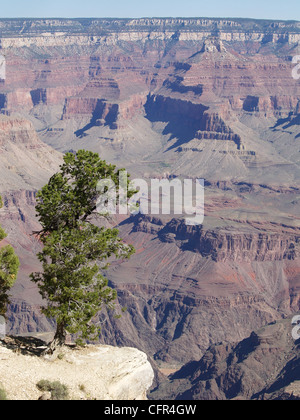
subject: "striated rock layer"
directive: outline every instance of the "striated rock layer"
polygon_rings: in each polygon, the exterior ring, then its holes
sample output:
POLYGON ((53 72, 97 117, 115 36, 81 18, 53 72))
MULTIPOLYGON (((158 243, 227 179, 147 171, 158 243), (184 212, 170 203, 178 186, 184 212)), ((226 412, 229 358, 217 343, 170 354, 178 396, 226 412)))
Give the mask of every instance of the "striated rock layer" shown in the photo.
POLYGON ((201 228, 191 229, 175 219, 168 223, 156 218, 146 217, 122 223, 120 230, 122 237, 135 246, 137 251, 130 261, 111 265, 108 276, 113 286, 117 288, 120 304, 128 308, 121 320, 110 319, 103 332, 103 341, 126 345, 134 342, 142 349, 149 352, 160 363, 177 366, 185 362, 199 358, 210 344, 220 341, 237 341, 245 337, 260 326, 299 310, 299 258, 297 242, 300 236, 287 232, 279 234, 274 231, 264 235, 219 230, 208 232, 201 228))
POLYGON ((0 115, 0 153, 1 155, 0 168, 1 179, 0 184, 0 191, 27 190, 41 186, 55 171, 58 167, 62 156, 40 140, 31 122, 23 117, 17 115, 11 116, 0 115))
POLYGON ((107 274, 112 285, 118 289, 120 305, 129 308, 120 321, 108 316, 101 340, 106 343, 139 347, 159 363, 177 367, 191 360, 199 360, 210 345, 220 341, 238 342, 263 325, 299 310, 300 295, 299 234, 299 185, 300 173, 299 132, 300 83, 293 76, 294 64, 291 59, 297 55, 300 32, 299 22, 290 22, 200 18, 196 19, 33 19, 0 20, 0 52, 6 59, 6 78, 0 81, 0 106, 1 190, 5 205, 0 221, 9 233, 8 239, 17 249, 22 265, 9 313, 9 329, 17 333, 51 330, 54 326, 39 314, 40 299, 37 290, 29 281, 29 273, 39 268, 35 255, 41 244, 30 234, 39 227, 34 212, 35 193, 58 168, 62 156, 52 148, 62 152, 84 148, 97 152, 108 161, 127 168, 133 177, 169 179, 205 178, 205 218, 203 227, 192 228, 185 226, 180 217, 134 217, 120 224, 120 233, 125 240, 134 244, 138 252, 130 261, 113 263, 107 274))

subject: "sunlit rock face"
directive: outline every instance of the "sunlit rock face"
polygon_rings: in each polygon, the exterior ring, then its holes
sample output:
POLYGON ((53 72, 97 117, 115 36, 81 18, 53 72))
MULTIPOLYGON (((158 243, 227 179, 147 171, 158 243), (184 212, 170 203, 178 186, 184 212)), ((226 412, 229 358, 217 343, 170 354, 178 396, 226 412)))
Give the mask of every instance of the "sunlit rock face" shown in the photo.
POLYGON ((15 246, 22 262, 20 275, 14 290, 8 317, 10 331, 17 333, 52 330, 54 324, 39 313, 40 300, 37 289, 29 280, 29 274, 40 267, 35 255, 41 244, 31 233, 39 227, 34 208, 36 191, 59 169, 63 152, 85 148, 99 153, 102 158, 128 170, 134 178, 205 178, 205 217, 203 226, 186 227, 179 215, 162 218, 149 216, 130 218, 120 223, 120 233, 125 240, 135 245, 137 252, 130 261, 112 265, 107 274, 112 285, 118 289, 120 303, 128 309, 120 321, 109 317, 100 340, 108 344, 135 345, 159 361, 171 365, 199 359, 210 345, 223 340, 237 342, 261 326, 299 310, 299 216, 299 135, 300 83, 293 76, 294 62, 300 37, 299 22, 291 23, 229 19, 180 19, 62 20, 56 19, 22 20, 0 20, 0 54, 5 57, 6 73, 0 84, 0 147, 1 193, 4 199, 4 208, 0 218, 9 235, 7 240, 15 246))

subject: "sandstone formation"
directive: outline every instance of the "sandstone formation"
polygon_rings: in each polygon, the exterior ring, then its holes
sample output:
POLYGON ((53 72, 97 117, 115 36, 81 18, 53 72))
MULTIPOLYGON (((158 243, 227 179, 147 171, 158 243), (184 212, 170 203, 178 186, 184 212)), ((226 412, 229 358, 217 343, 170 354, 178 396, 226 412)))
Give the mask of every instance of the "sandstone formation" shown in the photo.
POLYGON ((263 234, 237 224, 236 229, 215 228, 214 231, 206 231, 205 227, 186 227, 182 221, 174 219, 166 223, 163 219, 138 216, 119 225, 122 238, 136 246, 137 253, 127 262, 112 264, 108 274, 109 279, 118 290, 120 304, 127 307, 127 311, 119 321, 111 318, 103 331, 103 341, 116 344, 127 345, 134 343, 141 349, 151 354, 157 362, 163 366, 175 366, 199 358, 210 345, 221 340, 235 342, 247 336, 262 325, 288 315, 292 312, 299 310, 299 276, 298 236, 288 231, 275 233, 276 229, 263 234))
POLYGON ((54 326, 39 313, 40 298, 36 289, 29 281, 29 274, 39 267, 35 255, 41 246, 31 233, 39 227, 34 213, 35 193, 59 167, 62 152, 84 148, 97 152, 105 159, 119 167, 126 167, 134 178, 205 178, 205 217, 203 226, 187 227, 179 214, 167 217, 138 216, 115 222, 124 240, 134 244, 138 253, 127 262, 113 263, 107 275, 112 285, 118 289, 120 305, 129 308, 120 321, 108 316, 101 339, 106 344, 134 346, 147 353, 160 367, 177 368, 192 360, 200 360, 208 348, 221 340, 232 343, 239 342, 264 325, 292 314, 300 309, 299 222, 299 135, 300 83, 292 77, 293 57, 298 54, 300 31, 299 22, 264 21, 200 18, 196 19, 32 19, 0 20, 0 52, 6 58, 6 79, 0 81, 0 105, 1 191, 5 205, 0 220, 9 235, 7 240, 15 246, 22 262, 20 276, 13 290, 13 297, 8 316, 10 332, 19 333, 50 331, 54 326))
POLYGON ((154 374, 146 355, 133 348, 116 348, 108 346, 89 346, 83 349, 63 349, 59 358, 54 361, 50 361, 34 355, 27 351, 25 345, 19 345, 20 353, 12 350, 9 339, 7 345, 0 342, 0 374, 1 382, 10 400, 38 400, 42 393, 35 387, 40 380, 58 381, 68 387, 71 399, 82 400, 147 400, 147 393, 153 382, 154 374))
MULTIPOLYGON (((293 23, 212 19, 76 20, 1 20, 1 51, 6 59, 6 78, 0 85, 0 109, 4 112, 20 111, 31 119, 43 140, 61 151, 87 146, 117 163, 121 160, 132 172, 133 160, 142 161, 135 170, 143 173, 160 172, 160 164, 167 164, 173 174, 205 177, 216 180, 233 178, 272 181, 272 164, 285 181, 298 171, 293 159, 282 146, 282 135, 292 143, 296 134, 292 114, 297 115, 299 96, 299 84, 291 76, 293 65, 290 58, 297 53, 299 26, 297 22, 293 23), (291 131, 279 126, 276 121, 291 120, 291 131), (219 171, 212 171, 212 167, 220 167, 219 171)), ((296 144, 291 146, 296 153, 296 144)))
POLYGON ((162 242, 173 243, 177 243, 177 246, 183 250, 189 250, 199 254, 203 257, 210 256, 213 261, 225 262, 228 260, 241 262, 266 261, 295 260, 297 256, 297 247, 300 242, 300 229, 295 236, 291 234, 281 235, 283 234, 255 232, 250 229, 248 234, 247 229, 234 232, 233 229, 216 229, 213 231, 206 231, 202 226, 187 226, 184 220, 174 219, 165 225, 157 218, 149 217, 140 217, 133 228, 133 232, 142 232, 150 234, 156 234, 162 242))
POLYGON ((147 18, 143 19, 14 19, 2 19, 1 23, 2 41, 2 47, 14 46, 35 45, 43 38, 43 44, 52 45, 61 44, 66 45, 70 43, 99 45, 104 38, 113 41, 117 39, 129 41, 145 40, 150 32, 152 37, 158 39, 170 38, 176 34, 176 39, 191 40, 200 40, 215 32, 220 31, 222 39, 238 41, 276 42, 280 41, 297 42, 299 32, 299 22, 292 22, 244 19, 172 18, 147 18))
POLYGON ((8 191, 31 190, 40 186, 55 172, 61 160, 60 154, 42 142, 39 138, 31 122, 20 116, 10 116, 0 115, 0 146, 1 160, 0 164, 1 182, 0 187, 1 191, 8 191))

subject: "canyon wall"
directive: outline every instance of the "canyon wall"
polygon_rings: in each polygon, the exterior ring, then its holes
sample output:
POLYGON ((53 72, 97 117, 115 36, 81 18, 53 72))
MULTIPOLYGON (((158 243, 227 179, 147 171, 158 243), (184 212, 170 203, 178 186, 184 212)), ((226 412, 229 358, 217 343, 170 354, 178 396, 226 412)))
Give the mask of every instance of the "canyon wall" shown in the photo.
POLYGON ((29 274, 40 268, 36 255, 42 245, 31 233, 39 228, 35 213, 35 194, 59 168, 63 152, 85 148, 98 153, 109 162, 128 169, 133 178, 205 179, 205 220, 203 226, 187 227, 177 215, 168 217, 136 216, 120 223, 116 221, 123 239, 135 245, 137 252, 129 262, 114 262, 106 274, 111 284, 118 290, 119 303, 128 309, 119 321, 108 314, 101 340, 107 344, 136 346, 155 359, 158 364, 178 367, 187 362, 200 359, 209 346, 221 341, 238 342, 264 324, 283 318, 299 310, 300 296, 299 235, 299 135, 300 83, 292 77, 292 58, 299 53, 300 22, 261 21, 231 19, 30 19, 0 20, 0 52, 6 59, 6 76, 0 83, 0 115, 1 190, 5 205, 0 218, 9 235, 7 239, 16 249, 21 260, 21 272, 14 289, 8 316, 10 332, 28 333, 54 330, 53 322, 45 319, 39 312, 40 299, 37 289, 29 280, 29 274))
POLYGON ((152 394, 153 398, 157 397, 166 399, 189 400, 300 400, 299 385, 299 343, 293 341, 290 334, 291 322, 290 318, 284 321, 275 322, 254 332, 244 340, 238 343, 219 343, 208 350, 200 361, 194 361, 186 365, 179 371, 174 374, 152 394))
POLYGON ((195 355, 202 356, 203 350, 215 342, 226 340, 235 341, 263 325, 285 316, 294 311, 299 311, 299 274, 298 236, 287 232, 280 235, 274 232, 268 235, 244 233, 232 230, 225 233, 220 229, 209 232, 200 227, 195 228, 187 227, 182 221, 174 219, 167 223, 159 218, 150 218, 146 216, 136 218, 120 225, 121 236, 136 247, 136 254, 128 262, 112 264, 107 277, 118 290, 120 304, 128 308, 121 320, 110 320, 103 332, 104 342, 112 340, 116 344, 128 345, 134 342, 142 349, 148 349, 157 362, 173 365, 180 364, 186 360, 195 360, 195 355), (115 330, 120 332, 114 337, 115 330))
POLYGON ((286 233, 288 234, 254 232, 246 229, 241 229, 237 231, 230 229, 205 230, 202 226, 187 226, 183 220, 174 219, 165 225, 157 224, 157 219, 150 217, 146 217, 140 219, 134 227, 132 232, 142 232, 150 234, 155 232, 161 241, 169 243, 177 243, 184 250, 189 250, 200 254, 204 257, 209 256, 216 262, 220 261, 224 262, 228 260, 241 262, 264 261, 294 260, 297 258, 300 241, 300 229, 297 234, 286 233))

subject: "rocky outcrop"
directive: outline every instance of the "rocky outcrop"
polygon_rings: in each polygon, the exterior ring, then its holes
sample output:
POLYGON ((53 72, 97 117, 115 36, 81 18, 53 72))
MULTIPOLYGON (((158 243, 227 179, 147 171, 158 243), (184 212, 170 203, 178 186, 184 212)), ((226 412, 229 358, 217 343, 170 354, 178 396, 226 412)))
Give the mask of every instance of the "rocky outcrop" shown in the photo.
POLYGON ((76 134, 81 133, 95 126, 109 126, 110 128, 115 130, 122 127, 122 121, 132 119, 138 114, 143 112, 143 107, 146 101, 147 94, 132 95, 128 100, 115 103, 93 97, 86 97, 82 96, 78 97, 73 97, 66 99, 62 117, 63 120, 71 119, 77 116, 84 116, 91 117, 90 123, 76 134))
POLYGON ((163 384, 153 393, 152 397, 169 398, 181 400, 226 400, 231 399, 248 400, 252 399, 299 400, 299 379, 300 353, 299 344, 293 340, 291 333, 291 320, 287 319, 267 326, 251 334, 251 336, 236 344, 220 343, 211 347, 204 355, 200 361, 194 361, 188 364, 176 373, 170 376, 170 380, 163 384))
POLYGON ((0 191, 5 191, 23 189, 36 188, 48 179, 57 169, 62 156, 40 140, 36 132, 32 123, 28 120, 20 116, 10 116, 0 115, 0 151, 1 155, 0 170, 1 178, 0 191))
POLYGON ((174 32, 180 40, 196 40, 203 39, 203 36, 214 34, 216 30, 220 31, 224 40, 241 41, 275 42, 297 42, 299 38, 299 22, 293 22, 249 20, 245 21, 237 19, 181 18, 146 18, 142 19, 63 19, 27 19, 1 20, 1 31, 4 36, 1 41, 2 48, 29 46, 33 44, 37 45, 42 37, 46 46, 61 45, 64 39, 65 45, 71 43, 96 45, 103 40, 117 39, 122 40, 146 40, 150 33, 152 37, 163 39, 174 36, 174 32), (18 39, 14 38, 15 33, 20 34, 18 39))
MULTIPOLYGON (((184 167, 190 176, 190 168, 180 162, 176 166, 177 155, 186 160, 185 152, 209 150, 215 163, 203 169, 204 176, 211 178, 211 166, 222 167, 219 161, 225 161, 224 176, 231 172, 233 166, 238 168, 236 176, 247 176, 245 169, 268 165, 271 152, 260 145, 260 133, 252 133, 248 127, 239 121, 247 116, 282 119, 294 112, 298 104, 299 86, 291 76, 293 65, 291 60, 299 34, 298 22, 290 23, 229 19, 142 19, 30 20, 1 20, 1 49, 6 59, 6 78, 0 86, 0 109, 4 112, 20 111, 31 115, 36 126, 43 134, 43 140, 62 150, 74 149, 70 143, 79 144, 83 137, 89 136, 94 148, 101 148, 103 140, 111 139, 110 145, 115 159, 119 160, 119 148, 124 159, 131 159, 135 146, 145 150, 141 137, 144 132, 155 151, 162 149, 159 159, 171 162, 172 172, 181 175, 184 167), (198 139, 198 145, 186 145, 180 148, 170 146, 173 154, 163 154, 170 149, 166 142, 177 138, 176 147, 198 139), (163 148, 156 144, 158 138, 163 148)), ((205 158, 197 156, 191 164, 196 170, 197 162, 205 158)))
MULTIPOLYGON (((36 386, 40 380, 58 381, 68 387, 69 398, 74 400, 146 400, 148 391, 152 385, 154 374, 146 355, 133 348, 116 348, 109 346, 88 346, 83 349, 74 349, 66 348, 61 350, 59 360, 50 361, 34 355, 24 349, 29 347, 21 344, 23 339, 19 338, 19 346, 16 351, 11 350, 12 344, 8 339, 8 345, 0 342, 0 375, 2 384, 7 394, 8 399, 15 400, 38 400, 41 395, 36 386)), ((30 342, 29 338, 24 340, 24 342, 30 342)))
POLYGON ((234 232, 232 228, 227 231, 223 229, 217 229, 212 231, 206 230, 201 226, 187 226, 183 220, 175 219, 164 225, 161 220, 149 216, 145 216, 135 220, 133 232, 143 232, 157 235, 161 241, 177 243, 180 248, 200 253, 204 257, 208 256, 217 262, 226 262, 227 260, 244 262, 261 261, 272 261, 293 260, 297 258, 300 239, 300 230, 298 235, 288 234, 284 235, 277 233, 256 233, 245 230, 244 232, 238 231, 234 232))
POLYGON ((166 223, 161 217, 138 216, 120 224, 120 233, 126 242, 132 243, 136 249, 136 254, 127 262, 112 264, 107 275, 112 283, 118 290, 119 302, 121 306, 126 306, 127 311, 120 320, 108 319, 101 340, 108 343, 127 345, 134 343, 140 349, 149 353, 160 363, 170 366, 181 364, 185 361, 199 359, 207 347, 214 343, 221 341, 235 342, 246 337, 254 330, 277 319, 299 310, 298 264, 299 260, 295 235, 291 233, 280 234, 276 232, 265 234, 246 229, 240 225, 240 229, 225 232, 224 229, 207 230, 203 227, 190 227, 175 219, 166 223))
POLYGON ((263 400, 287 401, 296 401, 296 400, 300 401, 300 381, 296 380, 289 385, 282 388, 280 390, 270 394, 265 394, 260 398, 263 400))
POLYGON ((12 332, 17 335, 32 333, 37 333, 50 332, 55 330, 55 322, 46 318, 41 312, 40 305, 34 305, 26 302, 26 301, 18 299, 11 299, 11 303, 8 307, 7 316, 7 322, 6 326, 8 334, 12 332))
POLYGON ((14 288, 9 320, 11 331, 22 333, 54 327, 38 313, 40 298, 28 275, 40 267, 35 255, 41 244, 30 234, 37 229, 34 208, 34 191, 41 187, 58 168, 61 157, 45 144, 62 151, 75 151, 84 148, 99 152, 101 158, 129 170, 133 178, 206 178, 204 227, 190 228, 178 221, 136 217, 120 224, 120 233, 125 241, 133 243, 137 251, 130 261, 112 262, 107 275, 112 285, 118 290, 119 303, 128 310, 119 321, 108 315, 101 339, 106 344, 136 346, 168 368, 201 358, 208 347, 220 341, 239 342, 261 326, 299 310, 299 178, 299 83, 292 78, 293 60, 299 38, 299 23, 293 22, 259 21, 231 19, 100 19, 0 20, 1 53, 6 57, 6 79, 0 83, 0 108, 7 126, 1 138, 1 191, 5 197, 5 208, 1 216, 1 223, 9 234, 7 240, 15 246, 22 263, 20 275, 14 288), (17 110, 23 117, 14 116, 17 110))
MULTIPOLYGON (((298 267, 297 236, 293 233, 277 234, 251 233, 248 229, 245 233, 220 230, 207 230, 201 227, 191 227, 176 219, 167 222, 158 217, 138 216, 121 224, 120 233, 123 238, 136 247, 137 253, 127 262, 112 264, 108 274, 111 284, 117 289, 120 306, 128 309, 119 320, 108 314, 102 333, 101 342, 109 344, 136 347, 165 365, 182 364, 201 356, 208 346, 223 339, 234 342, 246 336, 262 325, 299 309, 298 267)), ((29 250, 39 250, 39 245, 29 234, 38 227, 28 225, 31 218, 29 210, 15 197, 9 208, 22 209, 22 216, 18 210, 11 222, 4 220, 4 224, 10 234, 11 241, 18 251, 22 262, 22 273, 13 292, 14 298, 8 312, 8 332, 16 334, 49 331, 55 327, 39 312, 40 299, 37 291, 28 280, 28 274, 39 268, 38 263, 29 250), (21 242, 15 234, 16 230, 24 229, 26 225, 29 231, 21 242)))

